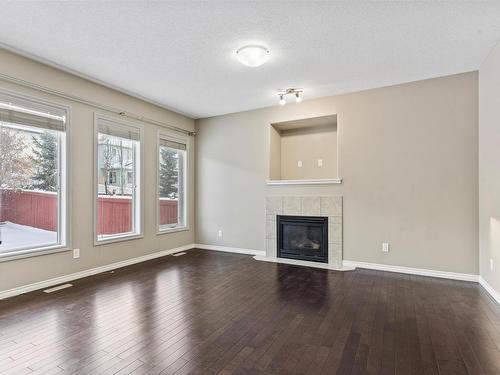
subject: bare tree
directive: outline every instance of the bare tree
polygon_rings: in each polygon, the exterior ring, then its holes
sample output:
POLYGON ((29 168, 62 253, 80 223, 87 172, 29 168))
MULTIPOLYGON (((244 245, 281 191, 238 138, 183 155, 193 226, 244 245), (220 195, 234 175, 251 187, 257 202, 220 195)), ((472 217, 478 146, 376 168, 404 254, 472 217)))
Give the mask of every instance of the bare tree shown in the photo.
POLYGON ((108 184, 109 173, 112 168, 112 158, 113 160, 112 150, 113 146, 112 146, 109 138, 103 137, 104 139, 100 141, 100 145, 102 148, 102 171, 104 180, 105 194, 107 195, 111 195, 109 191, 108 184))
POLYGON ((117 147, 118 157, 119 158, 120 172, 119 179, 120 177, 120 190, 121 188, 120 194, 122 195, 126 194, 124 192, 125 178, 123 154, 123 142, 121 139, 119 142, 119 147, 117 147))
POLYGON ((30 177, 32 174, 32 168, 29 156, 25 152, 28 147, 26 139, 20 131, 1 126, 0 127, 0 187, 19 188, 27 186, 30 182, 30 177))

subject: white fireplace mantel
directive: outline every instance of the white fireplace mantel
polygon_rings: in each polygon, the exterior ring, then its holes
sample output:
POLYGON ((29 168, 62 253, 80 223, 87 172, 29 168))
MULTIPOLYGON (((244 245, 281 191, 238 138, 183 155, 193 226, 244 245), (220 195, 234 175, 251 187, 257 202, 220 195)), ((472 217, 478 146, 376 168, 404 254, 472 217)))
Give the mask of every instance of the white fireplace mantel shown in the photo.
POLYGON ((268 180, 266 181, 267 185, 324 185, 339 184, 343 183, 341 178, 336 178, 334 179, 310 179, 288 180, 268 180))

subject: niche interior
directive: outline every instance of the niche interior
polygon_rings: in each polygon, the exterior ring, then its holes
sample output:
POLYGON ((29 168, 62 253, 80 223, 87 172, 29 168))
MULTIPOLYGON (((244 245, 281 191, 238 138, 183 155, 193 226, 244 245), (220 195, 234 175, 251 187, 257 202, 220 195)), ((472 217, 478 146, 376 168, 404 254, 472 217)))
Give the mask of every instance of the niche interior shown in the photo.
POLYGON ((325 116, 274 123, 270 125, 270 163, 268 184, 297 184, 306 183, 313 184, 340 183, 341 181, 338 176, 338 137, 337 114, 325 116))

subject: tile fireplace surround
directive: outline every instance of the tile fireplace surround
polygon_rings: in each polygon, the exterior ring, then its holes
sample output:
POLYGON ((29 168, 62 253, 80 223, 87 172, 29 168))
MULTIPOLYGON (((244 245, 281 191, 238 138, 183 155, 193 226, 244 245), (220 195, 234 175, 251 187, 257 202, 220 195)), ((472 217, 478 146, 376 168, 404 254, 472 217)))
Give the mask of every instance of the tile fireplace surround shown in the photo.
POLYGON ((342 216, 342 196, 268 196, 266 199, 266 239, 266 256, 254 256, 258 260, 277 262, 301 265, 338 270, 353 270, 343 266, 343 262, 342 227, 343 223, 342 216), (277 242, 276 223, 277 215, 310 216, 315 216, 328 217, 328 263, 323 263, 307 261, 287 259, 277 257, 277 242))

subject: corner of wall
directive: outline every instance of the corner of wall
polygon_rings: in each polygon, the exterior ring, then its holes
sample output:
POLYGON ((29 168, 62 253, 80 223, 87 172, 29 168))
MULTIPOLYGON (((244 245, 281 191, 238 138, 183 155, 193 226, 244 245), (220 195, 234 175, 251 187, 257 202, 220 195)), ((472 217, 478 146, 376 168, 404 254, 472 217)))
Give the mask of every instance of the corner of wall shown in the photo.
POLYGON ((497 110, 500 105, 500 42, 491 51, 481 65, 478 74, 478 103, 479 111, 478 116, 479 120, 478 133, 478 177, 479 221, 479 269, 481 285, 500 303, 500 273, 494 269, 500 269, 500 195, 497 190, 500 183, 500 171, 498 167, 500 160, 500 127, 499 123, 500 117, 497 110))

